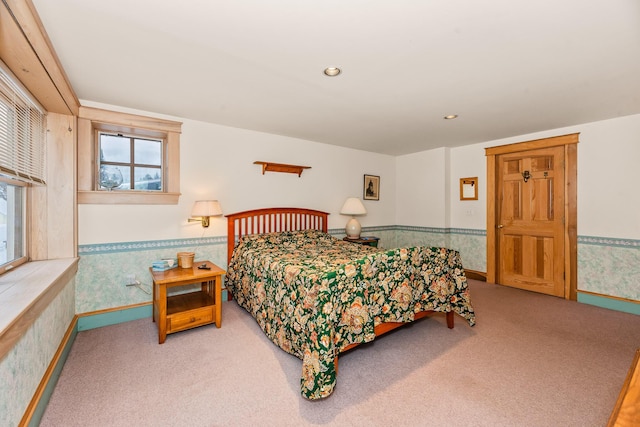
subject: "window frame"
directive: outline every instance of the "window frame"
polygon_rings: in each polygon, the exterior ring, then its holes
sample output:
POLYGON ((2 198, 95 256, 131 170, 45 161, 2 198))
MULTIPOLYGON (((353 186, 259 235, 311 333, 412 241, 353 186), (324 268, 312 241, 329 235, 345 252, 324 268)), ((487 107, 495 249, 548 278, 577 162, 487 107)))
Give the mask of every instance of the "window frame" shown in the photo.
MULTIPOLYGON (((129 189, 114 188, 111 191, 145 191, 162 192, 165 187, 165 175, 164 171, 165 167, 164 154, 166 151, 166 140, 159 138, 152 138, 148 136, 142 136, 138 134, 125 134, 110 132, 106 132, 102 130, 97 130, 96 141, 97 144, 96 149, 97 156, 96 160, 98 164, 96 168, 96 184, 100 179, 100 171, 103 165, 110 166, 119 166, 128 167, 130 171, 129 175, 130 185, 129 189), (127 139, 129 144, 130 162, 112 161, 100 160, 100 150, 102 146, 101 137, 104 135, 127 139), (160 152, 161 160, 160 165, 147 164, 137 162, 135 155, 135 147, 134 149, 135 140, 143 140, 150 141, 161 144, 160 152), (157 169, 160 171, 161 189, 155 190, 135 189, 135 169, 142 167, 152 169, 157 169)), ((110 189, 102 188, 97 184, 98 191, 110 191, 110 189)))
POLYGON ((78 122, 78 196, 77 200, 79 204, 177 204, 180 196, 180 161, 179 157, 181 126, 181 122, 166 120, 88 107, 80 107, 78 122), (97 155, 98 139, 99 132, 124 134, 163 140, 163 190, 128 190, 106 191, 100 189, 97 180, 99 163, 97 155))
POLYGON ((23 188, 23 193, 22 220, 24 229, 22 233, 23 244, 24 248, 22 256, 8 261, 6 263, 0 264, 0 275, 16 267, 25 263, 29 260, 30 248, 30 232, 29 219, 30 215, 29 196, 29 190, 31 184, 4 175, 0 175, 0 181, 10 185, 23 188))

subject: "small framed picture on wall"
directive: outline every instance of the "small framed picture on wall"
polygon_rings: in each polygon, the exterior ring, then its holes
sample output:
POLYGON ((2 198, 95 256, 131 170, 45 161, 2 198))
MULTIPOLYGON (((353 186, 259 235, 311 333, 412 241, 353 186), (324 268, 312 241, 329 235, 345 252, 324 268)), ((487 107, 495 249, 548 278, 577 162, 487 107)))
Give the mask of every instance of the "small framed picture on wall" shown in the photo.
POLYGON ((460 200, 478 200, 478 177, 471 177, 467 178, 460 178, 460 200))
POLYGON ((363 200, 379 200, 380 182, 380 176, 368 175, 364 174, 364 179, 363 200))

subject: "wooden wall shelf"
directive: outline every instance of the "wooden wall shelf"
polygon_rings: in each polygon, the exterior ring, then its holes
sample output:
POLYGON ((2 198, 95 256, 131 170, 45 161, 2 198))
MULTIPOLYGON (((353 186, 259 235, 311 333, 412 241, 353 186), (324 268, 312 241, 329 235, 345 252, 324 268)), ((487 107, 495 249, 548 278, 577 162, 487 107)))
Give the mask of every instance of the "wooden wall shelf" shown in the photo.
POLYGON ((312 167, 306 166, 293 165, 259 161, 255 161, 254 164, 262 165, 262 174, 264 175, 267 171, 271 172, 294 173, 300 177, 304 169, 309 169, 312 167))

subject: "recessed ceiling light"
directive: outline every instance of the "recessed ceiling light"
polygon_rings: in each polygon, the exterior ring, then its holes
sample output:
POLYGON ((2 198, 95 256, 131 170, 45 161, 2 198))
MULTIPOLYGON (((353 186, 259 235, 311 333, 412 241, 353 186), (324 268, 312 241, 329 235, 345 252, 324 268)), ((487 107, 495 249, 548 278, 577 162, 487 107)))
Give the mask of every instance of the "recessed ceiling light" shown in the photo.
POLYGON ((454 114, 450 115, 448 115, 444 116, 445 121, 446 120, 450 120, 454 119, 458 117, 458 115, 454 114))
POLYGON ((333 77, 338 75, 341 73, 341 69, 336 67, 329 67, 324 70, 324 74, 328 76, 333 77))

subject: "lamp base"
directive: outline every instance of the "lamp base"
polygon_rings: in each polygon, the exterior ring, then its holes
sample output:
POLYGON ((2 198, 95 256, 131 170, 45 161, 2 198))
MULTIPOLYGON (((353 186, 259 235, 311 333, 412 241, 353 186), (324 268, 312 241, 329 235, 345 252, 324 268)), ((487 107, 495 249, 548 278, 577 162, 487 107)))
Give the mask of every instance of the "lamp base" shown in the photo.
POLYGON ((353 239, 359 239, 360 237, 361 230, 361 226, 359 222, 353 217, 352 217, 348 222, 345 228, 345 231, 348 238, 353 239))

